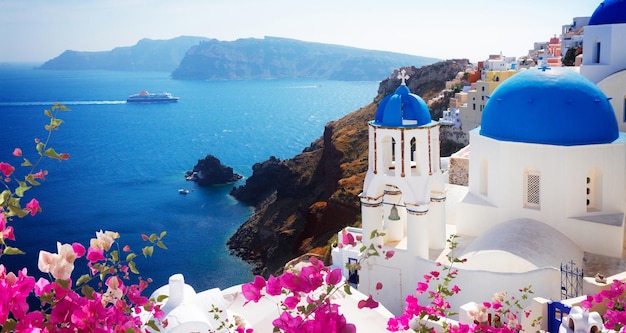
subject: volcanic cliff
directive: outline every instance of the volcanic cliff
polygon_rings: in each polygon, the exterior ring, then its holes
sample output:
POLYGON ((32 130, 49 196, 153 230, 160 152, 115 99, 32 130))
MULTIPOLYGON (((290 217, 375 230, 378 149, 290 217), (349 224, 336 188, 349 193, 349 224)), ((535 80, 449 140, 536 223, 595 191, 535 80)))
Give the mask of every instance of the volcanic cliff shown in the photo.
MULTIPOLYGON (((374 118, 377 106, 383 97, 394 92, 400 83, 396 70, 391 76, 380 83, 377 95, 371 103, 338 120, 329 122, 325 127, 323 136, 313 142, 299 154, 289 160, 282 160, 272 157, 268 160, 254 165, 252 176, 247 179, 245 185, 232 190, 231 195, 243 202, 255 207, 255 212, 235 233, 227 243, 232 253, 255 265, 255 273, 267 276, 281 270, 286 262, 305 253, 328 255, 331 242, 338 231, 345 227, 360 224, 360 204, 358 196, 361 191, 367 167, 368 151, 368 122, 374 118)), ((419 68, 404 67, 409 77, 407 85, 411 91, 426 100, 439 94, 445 87, 445 82, 452 79, 469 64, 467 59, 440 62, 419 68)), ((431 117, 436 120, 447 105, 447 98, 435 105, 431 105, 431 117)), ((442 156, 448 155, 454 151, 442 151, 442 156)), ((443 137, 442 146, 447 146, 443 137)))

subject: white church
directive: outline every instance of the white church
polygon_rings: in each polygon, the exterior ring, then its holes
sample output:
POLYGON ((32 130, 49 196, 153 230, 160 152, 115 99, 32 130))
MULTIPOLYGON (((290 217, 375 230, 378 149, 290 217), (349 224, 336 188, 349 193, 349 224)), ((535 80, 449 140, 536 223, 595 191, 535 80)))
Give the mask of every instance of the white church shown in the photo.
MULTIPOLYGON (((394 313, 401 313, 406 295, 414 295, 416 286, 429 271, 438 270, 437 263, 446 263, 446 239, 454 233, 459 244, 451 255, 468 261, 454 266, 461 271, 455 281, 463 291, 450 300, 454 309, 468 302, 490 300, 494 293, 531 286, 535 294, 553 300, 561 300, 561 264, 573 263, 579 267, 588 266, 606 271, 586 273, 612 275, 617 267, 605 264, 623 258, 625 245, 626 177, 626 135, 624 101, 626 96, 626 2, 613 0, 602 2, 585 28, 583 65, 578 73, 573 69, 541 67, 524 70, 503 83, 492 94, 483 112, 481 127, 470 132, 469 161, 469 187, 461 187, 447 184, 446 173, 440 166, 439 145, 439 124, 431 120, 429 110, 419 96, 410 93, 404 83, 392 94, 381 100, 375 119, 369 123, 369 167, 361 195, 362 229, 347 229, 353 234, 361 236, 364 244, 395 251, 394 258, 369 257, 358 272, 358 290, 365 294, 372 294, 394 313), (384 232, 384 236, 369 239, 373 231, 384 232), (384 286, 382 290, 375 289, 379 281, 384 286)), ((362 259, 360 244, 333 249, 333 263, 339 267, 362 259)))
MULTIPOLYGON (((442 167, 439 137, 440 124, 432 120, 426 103, 406 87, 404 72, 399 77, 402 83, 395 92, 381 100, 374 120, 369 122, 369 164, 361 195, 362 228, 347 228, 361 243, 333 248, 333 266, 343 268, 345 278, 353 281, 358 293, 336 299, 348 321, 357 324, 357 332, 380 332, 385 330, 387 319, 402 312, 406 296, 415 294, 416 285, 431 271, 440 270, 439 263, 446 264, 446 255, 468 260, 455 266, 460 272, 454 281, 462 292, 448 299, 454 310, 469 302, 490 301, 494 293, 532 286, 535 295, 554 300, 562 299, 560 264, 570 263, 603 271, 586 271, 587 275, 618 273, 615 262, 623 263, 626 235, 626 37, 626 0, 605 0, 596 10, 585 28, 583 64, 579 70, 541 67, 524 70, 501 84, 490 97, 484 109, 481 127, 470 131, 470 144, 462 154, 469 157, 469 187, 448 184, 448 170, 442 167), (376 256, 363 259, 362 247, 371 245, 396 253, 391 259, 376 256), (370 294, 384 306, 364 314, 355 304, 370 294), (450 253, 446 240, 451 235, 457 235, 458 246, 450 253), (360 269, 352 276, 344 265, 360 261, 360 269), (384 234, 370 239, 375 230, 384 234)), ((229 331, 217 328, 225 318, 243 320, 259 332, 272 331, 272 319, 276 318, 276 304, 259 302, 246 304, 239 285, 224 290, 212 289, 198 293, 185 283, 182 275, 175 275, 151 296, 170 295, 163 307, 169 323, 161 332, 229 331), (209 312, 214 305, 225 311, 218 318, 209 312)))

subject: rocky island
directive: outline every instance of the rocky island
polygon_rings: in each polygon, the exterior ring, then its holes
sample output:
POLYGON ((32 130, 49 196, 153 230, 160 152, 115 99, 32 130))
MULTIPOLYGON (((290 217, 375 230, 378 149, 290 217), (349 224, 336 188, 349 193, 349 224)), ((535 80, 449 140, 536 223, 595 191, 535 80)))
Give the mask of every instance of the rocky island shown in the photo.
MULTIPOLYGON (((234 188, 230 193, 237 199, 254 207, 255 212, 232 236, 227 242, 230 252, 255 265, 254 273, 267 276, 281 270, 285 263, 302 254, 313 253, 328 257, 331 245, 335 240, 337 232, 347 226, 360 225, 360 204, 358 196, 361 191, 367 169, 368 149, 368 121, 374 119, 377 106, 381 99, 394 91, 400 84, 396 70, 391 76, 381 82, 377 94, 372 103, 357 110, 340 119, 326 124, 323 135, 299 154, 289 160, 280 160, 274 157, 254 165, 252 176, 247 179, 245 185, 234 188)), ((427 100, 438 95, 445 87, 445 82, 455 77, 470 62, 466 59, 445 61, 422 67, 404 67, 410 77, 406 84, 412 92, 427 100)), ((432 119, 438 119, 448 105, 449 96, 430 106, 432 119)), ((442 137, 442 157, 454 152, 453 144, 446 145, 446 138, 442 137)))
POLYGON ((212 155, 207 155, 204 159, 198 160, 198 162, 191 171, 187 171, 185 175, 186 179, 197 182, 201 186, 208 186, 229 184, 240 180, 242 176, 233 172, 233 169, 222 164, 219 159, 212 155))

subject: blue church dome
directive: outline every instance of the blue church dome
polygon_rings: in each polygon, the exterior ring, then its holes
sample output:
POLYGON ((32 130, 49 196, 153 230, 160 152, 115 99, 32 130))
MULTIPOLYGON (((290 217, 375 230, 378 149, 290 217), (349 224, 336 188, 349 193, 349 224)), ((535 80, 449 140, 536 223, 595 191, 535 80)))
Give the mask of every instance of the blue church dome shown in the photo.
POLYGON ((592 15, 589 21, 588 25, 596 25, 613 24, 626 23, 626 0, 605 0, 598 6, 592 15))
POLYGON ((421 97, 411 93, 406 85, 400 85, 393 94, 386 96, 379 104, 373 124, 390 127, 411 126, 420 126, 428 124, 432 121, 428 107, 421 97))
POLYGON ((484 109, 481 123, 480 134, 497 140, 566 146, 611 143, 619 137, 617 121, 612 107, 606 95, 595 85, 582 75, 569 70, 556 68, 548 69, 533 68, 518 73, 504 82, 493 92, 484 109))

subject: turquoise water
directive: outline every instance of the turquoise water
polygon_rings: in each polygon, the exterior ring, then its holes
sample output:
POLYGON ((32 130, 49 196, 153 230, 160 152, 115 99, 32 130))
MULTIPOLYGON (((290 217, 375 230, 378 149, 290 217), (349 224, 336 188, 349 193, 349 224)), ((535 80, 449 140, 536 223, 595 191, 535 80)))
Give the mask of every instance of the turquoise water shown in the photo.
POLYGON ((244 177, 250 177, 252 165, 273 156, 283 159, 292 157, 322 135, 325 124, 370 103, 376 95, 379 82, 348 82, 317 80, 186 81, 170 80, 169 73, 149 72, 73 71, 43 71, 21 66, 0 66, 0 161, 20 164, 11 154, 14 147, 21 147, 26 155, 34 159, 33 137, 44 137, 43 125, 49 120, 42 113, 56 101, 64 102, 72 110, 58 116, 66 122, 53 135, 51 145, 59 152, 70 152, 71 158, 61 163, 47 159, 42 167, 50 171, 44 185, 30 190, 24 199, 37 198, 43 207, 43 214, 13 221, 19 241, 14 244, 27 252, 26 256, 13 257, 3 256, 0 260, 13 269, 28 267, 31 274, 37 272, 36 259, 40 249, 56 251, 56 241, 87 243, 99 229, 121 232, 121 245, 128 244, 139 254, 143 245, 140 234, 167 231, 165 242, 169 250, 156 252, 153 258, 139 260, 137 264, 143 276, 154 279, 153 288, 166 284, 169 275, 183 273, 187 282, 197 290, 215 287, 222 288, 249 281, 253 278, 248 264, 230 255, 225 243, 240 224, 246 221, 252 211, 228 195, 233 185, 203 188, 184 180, 184 172, 192 169, 199 159, 211 153, 244 177), (125 97, 144 89, 153 92, 167 91, 180 98, 179 104, 127 105, 125 97), (178 188, 189 188, 189 195, 178 194, 178 188))

